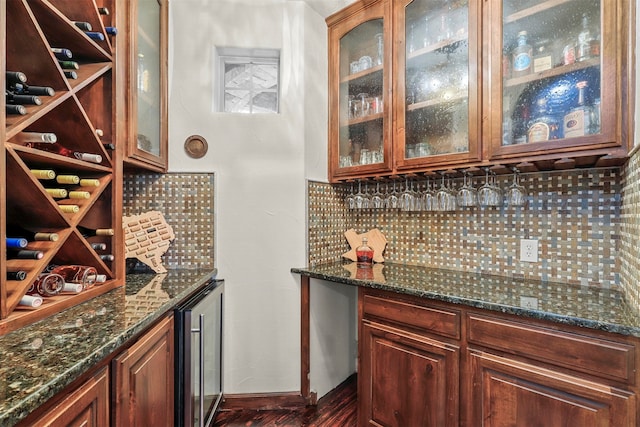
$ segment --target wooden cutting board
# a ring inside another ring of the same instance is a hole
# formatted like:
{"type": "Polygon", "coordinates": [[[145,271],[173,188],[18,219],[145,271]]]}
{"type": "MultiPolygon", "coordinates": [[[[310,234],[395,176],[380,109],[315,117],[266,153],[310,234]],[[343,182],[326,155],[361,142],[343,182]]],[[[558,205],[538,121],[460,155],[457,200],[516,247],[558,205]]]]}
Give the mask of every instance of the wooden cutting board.
{"type": "Polygon", "coordinates": [[[362,241],[363,237],[366,237],[368,241],[368,245],[374,250],[373,262],[380,263],[384,262],[383,253],[387,243],[386,237],[381,233],[379,229],[375,228],[359,235],[354,229],[347,230],[344,234],[351,248],[351,250],[343,254],[342,256],[353,261],[357,261],[356,252],[356,248],[362,245],[362,241]]]}

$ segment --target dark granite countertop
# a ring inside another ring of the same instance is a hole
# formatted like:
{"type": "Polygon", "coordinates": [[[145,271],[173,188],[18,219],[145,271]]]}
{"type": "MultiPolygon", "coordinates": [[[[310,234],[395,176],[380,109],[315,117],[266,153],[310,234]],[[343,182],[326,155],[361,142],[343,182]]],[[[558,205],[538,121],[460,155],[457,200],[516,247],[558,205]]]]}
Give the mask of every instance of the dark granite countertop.
{"type": "Polygon", "coordinates": [[[0,367],[0,426],[12,426],[22,419],[100,361],[112,353],[128,340],[141,332],[216,274],[216,269],[195,270],[172,270],[164,274],[136,274],[127,276],[125,285],[50,317],[0,337],[0,353],[2,360],[0,367]]]}
{"type": "Polygon", "coordinates": [[[495,311],[626,335],[640,337],[640,313],[629,305],[619,290],[522,279],[391,263],[377,264],[371,269],[357,269],[355,263],[338,262],[303,268],[292,268],[292,272],[318,279],[351,285],[368,287],[495,311]],[[538,309],[524,308],[521,297],[532,297],[537,299],[538,309]]]}

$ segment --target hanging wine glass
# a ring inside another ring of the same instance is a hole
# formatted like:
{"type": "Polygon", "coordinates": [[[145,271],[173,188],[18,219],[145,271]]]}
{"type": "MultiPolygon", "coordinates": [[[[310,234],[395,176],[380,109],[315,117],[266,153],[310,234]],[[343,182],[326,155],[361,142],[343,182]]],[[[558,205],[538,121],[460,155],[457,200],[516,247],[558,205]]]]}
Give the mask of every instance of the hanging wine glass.
{"type": "Polygon", "coordinates": [[[500,195],[496,191],[495,187],[489,180],[489,167],[485,168],[485,183],[478,190],[478,201],[479,205],[485,207],[496,206],[500,205],[499,204],[496,199],[500,199],[500,195]]]}
{"type": "Polygon", "coordinates": [[[355,198],[354,187],[353,182],[351,182],[350,188],[350,192],[346,195],[345,201],[347,208],[351,210],[355,209],[355,201],[354,196],[355,198]]]}
{"type": "Polygon", "coordinates": [[[382,197],[382,193],[380,193],[379,182],[378,180],[376,183],[376,190],[371,197],[370,202],[370,207],[374,209],[380,209],[384,208],[384,198],[382,197]]]}
{"type": "Polygon", "coordinates": [[[398,209],[399,207],[399,199],[396,188],[396,182],[397,181],[393,180],[393,187],[392,192],[389,193],[386,198],[385,203],[387,208],[390,209],[398,209]]]}
{"type": "Polygon", "coordinates": [[[466,171],[464,171],[463,182],[463,186],[459,190],[457,194],[457,204],[462,207],[473,207],[477,205],[477,190],[473,187],[471,175],[466,171]]]}
{"type": "Polygon", "coordinates": [[[435,183],[430,179],[432,178],[427,178],[425,191],[421,195],[422,202],[421,203],[421,207],[423,211],[433,211],[437,210],[436,195],[434,188],[435,183]]]}
{"type": "Polygon", "coordinates": [[[361,183],[361,181],[358,181],[358,192],[356,193],[354,197],[354,201],[355,209],[364,209],[366,197],[362,192],[361,183]]]}
{"type": "Polygon", "coordinates": [[[412,210],[414,196],[412,191],[409,187],[409,181],[407,177],[405,180],[405,188],[403,192],[400,197],[400,209],[404,211],[408,211],[412,210]]]}
{"type": "Polygon", "coordinates": [[[519,172],[517,168],[513,168],[513,181],[511,185],[505,191],[505,202],[510,206],[525,206],[527,199],[527,193],[525,187],[521,185],[519,181],[520,177],[519,172]]]}

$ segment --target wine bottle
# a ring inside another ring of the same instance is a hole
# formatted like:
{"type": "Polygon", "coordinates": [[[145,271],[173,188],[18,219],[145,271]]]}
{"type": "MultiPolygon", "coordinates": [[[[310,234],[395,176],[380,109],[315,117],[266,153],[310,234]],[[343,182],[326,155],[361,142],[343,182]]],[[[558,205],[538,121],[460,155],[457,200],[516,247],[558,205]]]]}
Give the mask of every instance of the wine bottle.
{"type": "Polygon", "coordinates": [[[107,150],[108,150],[112,151],[116,149],[115,144],[111,143],[103,143],[104,148],[107,150]]]}
{"type": "Polygon", "coordinates": [[[51,180],[55,178],[56,176],[55,171],[51,170],[37,169],[30,169],[31,173],[38,179],[43,180],[51,180]]]}
{"type": "Polygon", "coordinates": [[[79,185],[82,187],[99,187],[100,185],[100,181],[97,179],[80,179],[79,181],[79,185]]]}
{"type": "Polygon", "coordinates": [[[73,21],[74,25],[83,31],[87,32],[91,32],[92,30],[92,26],[89,22],[79,21],[73,21]]]}
{"type": "Polygon", "coordinates": [[[91,162],[96,163],[102,163],[102,156],[97,154],[84,153],[72,150],[69,149],[56,142],[57,143],[33,143],[34,147],[39,149],[57,154],[68,157],[91,162]]]}
{"type": "Polygon", "coordinates": [[[22,250],[11,250],[7,251],[7,257],[11,259],[33,259],[38,260],[43,258],[44,254],[42,251],[21,249],[22,250]]]}
{"type": "Polygon", "coordinates": [[[82,226],[77,226],[78,231],[85,237],[102,236],[113,236],[114,234],[114,230],[110,228],[103,228],[93,229],[82,226]]]}
{"type": "Polygon", "coordinates": [[[25,74],[21,72],[17,71],[6,71],[5,74],[6,86],[10,86],[16,83],[24,83],[28,80],[25,74]]]}
{"type": "Polygon", "coordinates": [[[27,272],[23,270],[18,270],[16,271],[7,271],[7,280],[11,280],[20,281],[25,280],[27,276],[27,272]]]}
{"type": "Polygon", "coordinates": [[[106,7],[98,7],[98,13],[105,16],[110,14],[109,9],[106,7]]]}
{"type": "Polygon", "coordinates": [[[22,105],[18,105],[6,104],[6,108],[5,111],[7,115],[26,115],[27,112],[26,108],[22,105]]]}
{"type": "Polygon", "coordinates": [[[75,293],[80,293],[84,288],[82,284],[80,283],[71,283],[65,282],[64,286],[63,287],[62,292],[75,293]]]}
{"type": "Polygon", "coordinates": [[[63,199],[68,197],[68,193],[66,189],[52,188],[48,188],[44,190],[53,198],[63,199]]]}
{"type": "Polygon", "coordinates": [[[43,301],[42,297],[31,295],[24,295],[21,299],[19,303],[20,306],[30,307],[33,308],[37,308],[41,306],[43,302],[43,301]]]}
{"type": "Polygon", "coordinates": [[[56,178],[56,182],[59,184],[73,184],[71,185],[79,184],[81,180],[80,180],[79,176],[73,175],[58,175],[56,178]]]}
{"type": "Polygon", "coordinates": [[[63,70],[64,72],[65,77],[69,78],[70,79],[77,79],[78,77],[77,73],[75,71],[71,70],[63,70]]]}
{"type": "Polygon", "coordinates": [[[104,133],[102,129],[97,129],[99,128],[95,129],[95,132],[98,137],[100,137],[104,136],[104,133]]]}
{"type": "Polygon", "coordinates": [[[100,41],[104,41],[105,39],[104,35],[102,33],[98,32],[89,31],[85,31],[85,34],[90,38],[94,40],[100,41]]]}
{"type": "Polygon", "coordinates": [[[42,101],[39,96],[31,95],[21,95],[5,89],[5,94],[6,104],[19,105],[41,105],[42,101]]]}
{"type": "Polygon", "coordinates": [[[63,213],[78,213],[80,209],[78,205],[58,205],[60,209],[63,213]]]}
{"type": "Polygon", "coordinates": [[[95,282],[98,283],[102,283],[106,282],[107,278],[108,277],[104,274],[97,274],[96,277],[95,282]]]}
{"type": "Polygon", "coordinates": [[[52,53],[54,54],[57,59],[62,60],[66,60],[70,59],[74,56],[73,55],[71,50],[66,48],[51,48],[52,53]]]}
{"type": "Polygon", "coordinates": [[[57,241],[59,237],[57,233],[36,231],[32,231],[18,226],[9,226],[7,230],[7,234],[14,236],[18,236],[26,239],[29,241],[57,241]]]}
{"type": "Polygon", "coordinates": [[[89,199],[91,194],[87,191],[69,191],[68,194],[68,198],[73,199],[89,199]]]}
{"type": "Polygon", "coordinates": [[[22,83],[16,83],[9,88],[16,94],[23,95],[46,96],[54,96],[56,91],[52,88],[47,86],[33,86],[22,83]]]}
{"type": "Polygon", "coordinates": [[[62,291],[65,283],[65,279],[62,275],[52,272],[48,273],[43,273],[38,276],[33,285],[26,293],[33,295],[35,293],[44,297],[49,297],[57,295],[62,291]]]}
{"type": "Polygon", "coordinates": [[[14,137],[15,141],[19,143],[53,143],[57,142],[57,137],[54,133],[46,132],[21,132],[14,137]]]}
{"type": "Polygon", "coordinates": [[[65,282],[70,283],[78,283],[83,285],[83,290],[93,286],[96,280],[97,272],[95,268],[90,266],[76,265],[59,265],[57,266],[49,266],[52,267],[47,269],[53,274],[57,274],[63,277],[65,282]]]}
{"type": "Polygon", "coordinates": [[[105,28],[105,32],[110,36],[116,36],[117,34],[117,28],[112,26],[106,26],[105,28]]]}
{"type": "Polygon", "coordinates": [[[22,248],[26,248],[28,244],[28,242],[26,239],[17,237],[6,237],[6,247],[9,248],[16,248],[20,249],[22,248]]]}
{"type": "Polygon", "coordinates": [[[107,247],[105,243],[92,243],[91,246],[93,250],[97,251],[101,251],[106,250],[107,247]]]}
{"type": "Polygon", "coordinates": [[[101,260],[107,262],[113,262],[115,258],[114,255],[110,254],[104,254],[100,255],[101,260]]]}
{"type": "Polygon", "coordinates": [[[60,66],[63,70],[77,70],[80,68],[78,62],[74,61],[66,60],[58,60],[58,62],[60,66]]]}

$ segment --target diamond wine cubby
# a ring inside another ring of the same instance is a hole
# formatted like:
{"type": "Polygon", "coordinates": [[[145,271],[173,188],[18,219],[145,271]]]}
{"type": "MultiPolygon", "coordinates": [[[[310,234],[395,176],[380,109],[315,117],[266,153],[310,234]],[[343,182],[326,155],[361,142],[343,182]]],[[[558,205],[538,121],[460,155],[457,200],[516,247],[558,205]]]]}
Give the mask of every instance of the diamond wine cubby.
{"type": "Polygon", "coordinates": [[[10,246],[10,240],[0,251],[0,335],[58,312],[123,284],[119,245],[122,239],[121,206],[121,161],[117,156],[116,81],[115,53],[105,27],[116,24],[117,2],[110,0],[0,0],[0,8],[5,7],[6,22],[0,28],[5,33],[6,55],[0,66],[14,74],[3,73],[6,88],[14,98],[6,97],[5,127],[0,131],[5,167],[0,172],[0,179],[5,188],[1,193],[0,239],[20,238],[20,248],[10,246]],[[78,265],[90,267],[98,279],[79,293],[65,292],[46,298],[40,307],[33,308],[20,305],[21,297],[33,291],[41,276],[55,266],[78,265]],[[98,7],[106,7],[112,12],[107,17],[99,14],[98,7]],[[25,102],[24,108],[13,108],[19,102],[25,102]],[[29,95],[28,101],[13,94],[29,95]]]}

